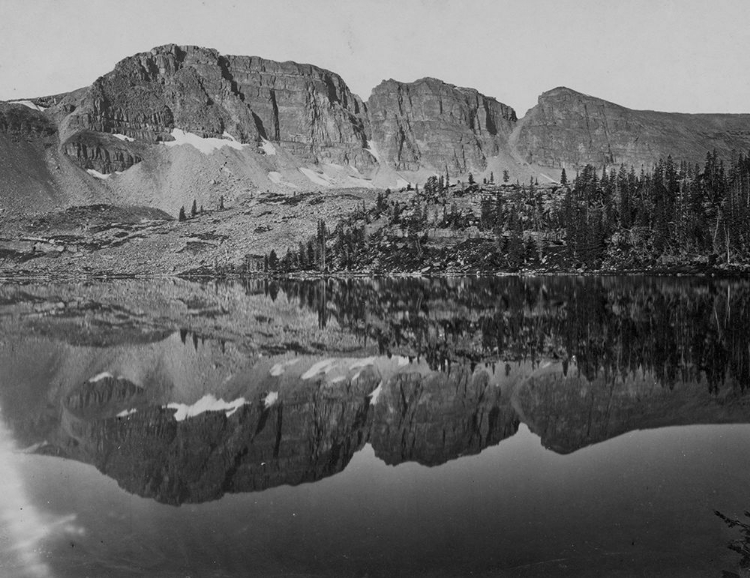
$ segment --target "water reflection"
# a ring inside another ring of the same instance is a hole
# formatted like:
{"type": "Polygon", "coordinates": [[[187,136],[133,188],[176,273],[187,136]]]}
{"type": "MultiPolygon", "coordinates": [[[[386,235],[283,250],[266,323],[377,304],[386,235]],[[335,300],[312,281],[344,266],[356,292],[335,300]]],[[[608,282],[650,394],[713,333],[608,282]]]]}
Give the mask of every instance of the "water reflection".
{"type": "MultiPolygon", "coordinates": [[[[228,500],[245,496],[266,507],[280,494],[297,504],[300,495],[319,495],[340,526],[328,528],[325,539],[340,540],[355,511],[332,503],[338,498],[325,487],[353,495],[359,491],[383,492],[377,502],[385,512],[389,499],[408,509],[400,518],[407,532],[422,532],[421,539],[385,531],[386,524],[374,513],[384,534],[374,541],[402,552],[394,564],[372,554],[369,564],[362,548],[344,540],[358,564],[333,564],[334,573],[388,575],[408,566],[409,553],[393,540],[414,542],[414,561],[442,560],[448,550],[466,567],[510,575],[545,575],[553,567],[539,564],[538,556],[563,554],[580,574],[582,561],[564,538],[563,517],[575,517],[575,532],[590,537],[586,519],[601,532],[605,507],[618,509],[628,532],[642,532],[636,510],[654,523],[667,509],[675,519],[658,521],[671,530],[678,519],[694,525],[698,533],[710,526],[703,518],[690,518],[677,499],[703,500],[709,521],[718,507],[723,511],[747,506],[737,500],[746,466],[721,480],[722,503],[713,503],[703,493],[722,463],[733,463],[750,440],[749,350],[746,328],[750,319],[749,283],[743,281],[620,278],[503,278],[478,280],[348,280],[193,284],[177,281],[0,286],[0,406],[8,472],[16,471],[19,455],[6,448],[31,447],[46,469],[61,457],[92,465],[130,494],[188,513],[159,515],[173,523],[193,510],[191,503],[224,511],[228,500]],[[481,503],[492,504],[518,526],[528,523],[527,516],[546,517],[541,502],[557,516],[546,545],[533,535],[484,515],[481,503]],[[661,507],[648,498],[648,485],[633,484],[630,475],[676,480],[678,471],[691,484],[685,491],[660,492],[661,507]],[[500,540],[516,553],[489,554],[487,539],[471,531],[472,517],[487,527],[515,533],[534,548],[520,546],[521,538],[500,540]],[[437,528],[426,528],[417,519],[426,512],[439,525],[455,523],[482,547],[463,543],[463,552],[471,552],[472,564],[437,528]],[[428,504],[408,493],[427,465],[435,473],[422,480],[436,491],[465,493],[428,504]],[[604,468],[595,478],[617,487],[633,501],[607,496],[608,489],[586,482],[576,472],[604,468]],[[698,424],[739,424],[730,436],[728,429],[694,429],[698,424]],[[692,452],[701,464],[692,475],[682,459],[692,452]],[[541,496],[573,500],[581,514],[541,496]],[[598,496],[596,503],[573,497],[576,489],[598,496]],[[462,482],[448,483],[450,472],[470,472],[462,482]],[[508,479],[498,486],[496,469],[511,468],[508,479]],[[399,466],[393,487],[383,466],[399,466]],[[628,432],[654,430],[653,437],[625,437],[628,432]],[[357,478],[367,463],[369,480],[357,478]]],[[[299,546],[298,567],[264,566],[267,571],[326,572],[326,567],[310,563],[311,545],[299,546]]],[[[284,529],[288,526],[265,513],[276,537],[294,549],[284,529]]],[[[665,537],[643,536],[651,549],[665,537]]],[[[112,490],[99,488],[103,502],[113,499],[112,490]]],[[[26,477],[8,475],[22,491],[26,477]]],[[[13,527],[14,540],[24,541],[22,527],[13,527]]],[[[623,543],[640,539],[613,532],[623,543]]],[[[148,546],[149,556],[157,556],[157,541],[148,546]]],[[[88,527],[101,523],[86,512],[88,527]]],[[[244,559],[236,552],[223,553],[234,561],[244,559]]],[[[147,547],[132,534],[133,548],[147,547]]],[[[84,516],[64,509],[54,515],[84,516]]],[[[112,555],[97,546],[97,557],[112,555]]],[[[610,543],[601,556],[613,556],[610,543]]]]}

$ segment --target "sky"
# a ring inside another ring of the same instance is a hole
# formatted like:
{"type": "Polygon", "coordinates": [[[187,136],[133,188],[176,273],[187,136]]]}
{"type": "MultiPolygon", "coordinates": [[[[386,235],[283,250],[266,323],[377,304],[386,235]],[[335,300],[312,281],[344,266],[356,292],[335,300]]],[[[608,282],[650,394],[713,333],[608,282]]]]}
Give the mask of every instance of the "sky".
{"type": "Polygon", "coordinates": [[[388,78],[409,82],[429,75],[455,85],[472,87],[515,108],[519,117],[536,104],[539,94],[561,85],[632,108],[682,112],[750,112],[750,0],[522,0],[264,0],[0,0],[0,101],[67,92],[90,84],[124,58],[166,43],[191,44],[214,48],[223,54],[254,55],[270,59],[312,63],[340,74],[353,92],[366,99],[377,84],[388,78]]]}

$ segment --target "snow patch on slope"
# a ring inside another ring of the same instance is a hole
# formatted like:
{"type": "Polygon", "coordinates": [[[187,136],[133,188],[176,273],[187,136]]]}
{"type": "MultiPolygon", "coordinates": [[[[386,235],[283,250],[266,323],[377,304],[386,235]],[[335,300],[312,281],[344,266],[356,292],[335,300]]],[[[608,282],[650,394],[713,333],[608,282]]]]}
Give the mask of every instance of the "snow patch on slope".
{"type": "Polygon", "coordinates": [[[300,167],[299,170],[312,182],[321,186],[330,187],[332,184],[331,178],[322,173],[318,173],[312,170],[305,168],[300,167]]]}
{"type": "Polygon", "coordinates": [[[370,405],[375,405],[382,391],[383,383],[383,381],[380,381],[376,389],[372,391],[369,395],[370,399],[370,405]]]}
{"type": "Polygon", "coordinates": [[[292,183],[284,181],[283,177],[280,172],[272,171],[268,173],[269,179],[275,184],[293,188],[299,188],[292,183]]]}
{"type": "Polygon", "coordinates": [[[19,100],[17,101],[10,101],[11,104],[17,104],[25,106],[31,109],[36,111],[43,112],[46,108],[35,104],[29,100],[19,100]]]}
{"type": "Polygon", "coordinates": [[[276,155],[277,153],[276,149],[273,144],[269,141],[265,139],[262,139],[260,146],[267,156],[268,155],[276,155]]]}
{"type": "Polygon", "coordinates": [[[374,141],[370,140],[368,141],[367,142],[367,147],[365,150],[371,154],[375,159],[379,164],[380,162],[380,157],[379,152],[378,152],[374,141]]]}
{"type": "Polygon", "coordinates": [[[205,154],[210,154],[219,149],[225,147],[229,147],[241,151],[243,147],[247,146],[240,143],[235,139],[226,133],[230,138],[204,138],[192,133],[174,128],[171,135],[176,140],[162,143],[169,147],[186,145],[190,145],[205,154]]]}
{"type": "Polygon", "coordinates": [[[278,392],[273,391],[268,393],[265,397],[263,401],[265,409],[271,406],[278,400],[279,394],[278,392]]]}
{"type": "Polygon", "coordinates": [[[87,173],[93,176],[98,179],[105,180],[109,179],[110,175],[108,174],[103,174],[93,169],[87,169],[87,173]]]}
{"type": "Polygon", "coordinates": [[[111,135],[120,140],[128,142],[132,142],[135,140],[131,137],[129,137],[123,134],[116,133],[111,135]]]}

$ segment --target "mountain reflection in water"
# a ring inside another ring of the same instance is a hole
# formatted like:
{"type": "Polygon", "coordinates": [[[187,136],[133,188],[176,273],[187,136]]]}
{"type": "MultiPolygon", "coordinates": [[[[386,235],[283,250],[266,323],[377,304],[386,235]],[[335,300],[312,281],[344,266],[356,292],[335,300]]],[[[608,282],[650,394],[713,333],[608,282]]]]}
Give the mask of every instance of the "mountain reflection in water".
{"type": "MultiPolygon", "coordinates": [[[[750,420],[750,282],[689,279],[564,277],[554,278],[334,280],[195,284],[181,281],[122,281],[106,283],[13,284],[0,287],[0,419],[17,448],[30,448],[25,460],[54,455],[93,465],[129,493],[172,506],[212,502],[224,496],[304,484],[338,476],[362,455],[388,465],[440,466],[437,476],[460,457],[480,454],[490,460],[487,448],[509,444],[511,438],[539,440],[540,446],[581,465],[593,454],[577,451],[636,430],[703,424],[748,424],[750,420]]],[[[535,576],[533,552],[527,564],[493,555],[474,562],[478,570],[505,568],[510,575],[535,576]]],[[[748,505],[726,501],[738,491],[732,481],[719,503],[705,505],[710,520],[714,507],[740,511],[748,505]]],[[[651,450],[629,448],[624,464],[647,457],[651,450]]],[[[733,430],[735,445],[750,442],[750,429],[733,430]]],[[[365,566],[371,575],[387,574],[388,565],[365,566]]],[[[482,499],[497,500],[486,487],[482,499]]],[[[642,499],[632,486],[621,490],[642,499]]],[[[697,430],[721,437],[723,430],[697,430]]]]}

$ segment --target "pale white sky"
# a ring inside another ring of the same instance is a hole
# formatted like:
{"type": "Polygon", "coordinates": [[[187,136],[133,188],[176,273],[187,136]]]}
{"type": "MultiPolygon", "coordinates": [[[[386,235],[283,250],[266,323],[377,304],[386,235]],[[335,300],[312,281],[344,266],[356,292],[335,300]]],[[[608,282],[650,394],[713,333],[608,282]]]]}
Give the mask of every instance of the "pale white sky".
{"type": "Polygon", "coordinates": [[[689,112],[750,112],[750,0],[532,0],[518,1],[486,0],[273,0],[264,1],[220,0],[0,0],[0,99],[5,100],[65,92],[91,83],[125,57],[170,42],[214,47],[224,54],[256,55],[271,59],[312,63],[339,73],[355,93],[366,99],[374,86],[387,77],[408,82],[431,75],[453,84],[473,87],[515,108],[520,118],[535,103],[540,92],[562,85],[633,108],[689,112]]]}

